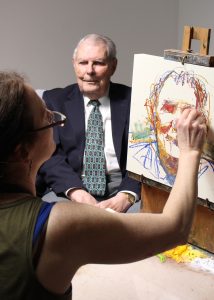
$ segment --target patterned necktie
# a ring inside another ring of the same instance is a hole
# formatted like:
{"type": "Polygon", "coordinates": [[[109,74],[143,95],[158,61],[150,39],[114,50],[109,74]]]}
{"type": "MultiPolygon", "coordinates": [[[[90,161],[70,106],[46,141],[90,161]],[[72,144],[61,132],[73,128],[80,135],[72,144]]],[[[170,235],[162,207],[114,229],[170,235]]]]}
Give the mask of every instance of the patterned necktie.
{"type": "Polygon", "coordinates": [[[101,113],[99,109],[100,102],[97,100],[90,100],[88,104],[94,106],[89,116],[87,130],[86,134],[85,157],[85,175],[83,181],[85,186],[90,193],[96,196],[102,196],[105,194],[106,184],[106,168],[104,150],[104,143],[103,122],[101,113]]]}

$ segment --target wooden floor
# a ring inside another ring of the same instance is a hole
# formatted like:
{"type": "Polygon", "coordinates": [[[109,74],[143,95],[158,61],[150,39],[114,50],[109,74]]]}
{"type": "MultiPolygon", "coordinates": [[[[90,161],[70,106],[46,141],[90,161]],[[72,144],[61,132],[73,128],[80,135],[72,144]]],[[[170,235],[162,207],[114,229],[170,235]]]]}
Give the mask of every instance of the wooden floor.
{"type": "Polygon", "coordinates": [[[88,265],[79,269],[73,280],[73,300],[159,300],[214,300],[214,274],[203,271],[199,271],[183,264],[179,264],[172,260],[168,259],[163,264],[156,256],[142,261],[125,265],[88,265]]]}

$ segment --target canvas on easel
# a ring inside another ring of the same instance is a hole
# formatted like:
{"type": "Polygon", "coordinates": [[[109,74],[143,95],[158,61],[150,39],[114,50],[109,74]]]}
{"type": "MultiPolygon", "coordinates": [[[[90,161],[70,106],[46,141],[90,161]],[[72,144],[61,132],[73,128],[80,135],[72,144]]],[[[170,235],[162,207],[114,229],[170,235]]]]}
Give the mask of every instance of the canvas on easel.
{"type": "Polygon", "coordinates": [[[166,186],[172,186],[174,182],[177,170],[178,157],[179,153],[176,136],[176,119],[183,110],[187,107],[195,107],[201,111],[206,118],[209,129],[206,143],[203,152],[198,174],[199,198],[208,200],[214,203],[214,94],[214,69],[207,67],[166,60],[162,57],[143,54],[135,54],[134,60],[130,119],[127,170],[129,171],[166,186]]]}

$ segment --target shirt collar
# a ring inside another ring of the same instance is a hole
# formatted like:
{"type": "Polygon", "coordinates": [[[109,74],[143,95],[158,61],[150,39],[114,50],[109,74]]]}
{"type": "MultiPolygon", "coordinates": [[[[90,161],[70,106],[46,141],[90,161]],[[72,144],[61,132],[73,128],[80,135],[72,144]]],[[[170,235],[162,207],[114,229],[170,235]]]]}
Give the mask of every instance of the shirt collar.
{"type": "MultiPolygon", "coordinates": [[[[104,97],[98,98],[98,99],[101,105],[104,105],[105,104],[107,99],[109,99],[109,87],[106,93],[106,95],[102,96],[104,97]]],[[[87,96],[83,96],[84,102],[85,107],[88,106],[89,101],[93,99],[89,99],[87,96]]]]}

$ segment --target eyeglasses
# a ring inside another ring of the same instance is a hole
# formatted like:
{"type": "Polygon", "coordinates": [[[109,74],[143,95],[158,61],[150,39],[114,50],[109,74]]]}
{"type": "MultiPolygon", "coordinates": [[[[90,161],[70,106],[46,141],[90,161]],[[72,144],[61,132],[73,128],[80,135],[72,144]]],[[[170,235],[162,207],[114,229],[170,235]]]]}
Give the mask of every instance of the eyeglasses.
{"type": "Polygon", "coordinates": [[[66,121],[66,116],[64,114],[60,113],[61,112],[47,110],[48,114],[48,120],[49,124],[47,125],[46,126],[31,130],[31,132],[34,132],[43,130],[56,126],[62,126],[60,127],[64,126],[64,125],[66,121]]]}

